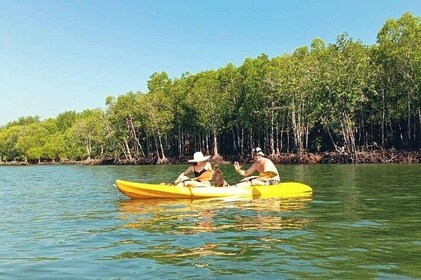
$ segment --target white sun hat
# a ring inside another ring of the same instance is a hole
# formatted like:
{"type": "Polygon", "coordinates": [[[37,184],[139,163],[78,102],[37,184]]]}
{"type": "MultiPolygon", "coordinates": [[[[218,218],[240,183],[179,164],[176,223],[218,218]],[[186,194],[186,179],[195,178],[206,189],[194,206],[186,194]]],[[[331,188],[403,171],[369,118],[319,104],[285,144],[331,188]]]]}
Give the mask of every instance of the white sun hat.
{"type": "Polygon", "coordinates": [[[190,162],[200,162],[208,160],[210,156],[204,156],[202,152],[195,152],[193,156],[193,159],[187,161],[190,162]]]}

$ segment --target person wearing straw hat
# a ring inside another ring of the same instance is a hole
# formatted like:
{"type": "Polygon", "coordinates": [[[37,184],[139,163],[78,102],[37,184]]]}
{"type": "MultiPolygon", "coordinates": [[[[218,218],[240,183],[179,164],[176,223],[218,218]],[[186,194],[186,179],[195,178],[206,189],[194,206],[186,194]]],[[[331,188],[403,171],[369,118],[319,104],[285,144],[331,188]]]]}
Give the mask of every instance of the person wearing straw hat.
{"type": "Polygon", "coordinates": [[[233,186],[240,186],[263,185],[275,185],[279,183],[280,179],[278,171],[276,167],[272,161],[266,157],[261,148],[257,147],[252,150],[253,163],[251,167],[246,170],[242,170],[240,164],[236,160],[233,165],[236,171],[241,175],[247,177],[238,183],[233,186]],[[252,175],[255,171],[259,172],[259,176],[255,176],[249,177],[248,176],[252,175]]]}
{"type": "Polygon", "coordinates": [[[210,156],[204,156],[202,152],[195,152],[192,159],[188,160],[188,162],[192,163],[185,171],[180,174],[178,178],[174,182],[175,185],[180,186],[192,186],[196,187],[203,186],[210,186],[210,181],[212,178],[213,172],[211,164],[207,161],[210,156]],[[194,172],[195,177],[191,178],[186,175],[191,173],[194,172]]]}

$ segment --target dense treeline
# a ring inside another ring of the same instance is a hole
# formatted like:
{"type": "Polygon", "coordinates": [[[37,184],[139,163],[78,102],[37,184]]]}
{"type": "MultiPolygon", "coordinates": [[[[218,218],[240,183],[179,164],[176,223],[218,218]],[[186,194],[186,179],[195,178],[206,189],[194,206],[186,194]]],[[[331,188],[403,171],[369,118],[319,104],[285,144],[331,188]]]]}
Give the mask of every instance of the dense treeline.
{"type": "Polygon", "coordinates": [[[148,92],[127,93],[116,98],[108,96],[105,110],[97,109],[87,110],[81,113],[65,112],[54,118],[41,121],[38,117],[23,117],[0,128],[0,161],[40,162],[107,159],[135,162],[153,155],[155,162],[164,163],[170,158],[188,156],[198,149],[215,157],[247,154],[252,146],[261,146],[273,157],[285,153],[334,152],[345,155],[353,162],[362,162],[361,152],[388,149],[401,149],[414,152],[421,148],[421,22],[419,17],[406,13],[398,19],[389,19],[378,33],[376,45],[367,46],[345,34],[339,35],[334,43],[327,45],[320,39],[312,40],[311,45],[298,48],[291,54],[286,54],[270,59],[265,53],[256,58],[248,58],[239,67],[229,64],[222,68],[193,74],[188,73],[171,80],[165,72],[153,74],[148,82],[148,92]]]}

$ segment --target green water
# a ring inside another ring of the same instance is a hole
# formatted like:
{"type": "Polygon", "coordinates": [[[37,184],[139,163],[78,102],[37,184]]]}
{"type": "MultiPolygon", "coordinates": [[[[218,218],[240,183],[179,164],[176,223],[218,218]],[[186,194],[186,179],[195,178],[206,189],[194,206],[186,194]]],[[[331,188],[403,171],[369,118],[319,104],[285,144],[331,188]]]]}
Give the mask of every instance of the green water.
{"type": "MultiPolygon", "coordinates": [[[[283,181],[297,181],[306,183],[314,187],[313,199],[299,200],[266,199],[227,201],[206,201],[130,200],[115,191],[113,183],[116,178],[154,182],[171,182],[187,167],[182,165],[156,166],[40,166],[0,167],[0,279],[255,279],[421,279],[419,260],[421,253],[421,210],[419,204],[421,192],[421,165],[330,165],[278,166],[283,181]]],[[[240,179],[231,165],[221,166],[229,183],[240,179]]]]}

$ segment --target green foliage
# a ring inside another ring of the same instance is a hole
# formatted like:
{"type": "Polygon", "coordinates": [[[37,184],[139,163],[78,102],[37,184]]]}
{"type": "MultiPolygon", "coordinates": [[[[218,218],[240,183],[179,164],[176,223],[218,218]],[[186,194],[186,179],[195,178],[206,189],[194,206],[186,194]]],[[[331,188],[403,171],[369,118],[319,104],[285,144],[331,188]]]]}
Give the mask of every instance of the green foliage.
{"type": "Polygon", "coordinates": [[[216,155],[246,153],[251,146],[259,145],[272,154],[288,151],[303,152],[336,150],[350,154],[353,161],[358,161],[358,151],[372,147],[415,149],[421,148],[421,19],[406,12],[401,18],[388,20],[378,33],[377,45],[366,46],[345,34],[339,35],[334,43],[329,45],[320,39],[314,39],[309,46],[298,47],[292,54],[285,54],[269,59],[265,53],[255,58],[247,58],[238,68],[231,64],[216,70],[204,71],[196,74],[184,73],[178,78],[170,79],[166,72],[152,74],[148,82],[148,92],[131,92],[115,97],[106,97],[106,111],[97,109],[80,112],[65,112],[52,119],[42,121],[37,117],[23,117],[0,128],[0,160],[54,161],[114,158],[135,161],[144,155],[153,154],[158,156],[158,162],[165,162],[165,152],[181,156],[198,150],[216,155]]]}
{"type": "Polygon", "coordinates": [[[6,128],[9,127],[15,126],[19,126],[30,125],[31,123],[40,122],[40,117],[38,116],[29,116],[27,117],[21,117],[16,121],[8,122],[10,123],[6,124],[6,128]]]}
{"type": "Polygon", "coordinates": [[[381,124],[381,131],[386,139],[382,139],[382,144],[389,142],[395,145],[398,144],[393,140],[401,135],[402,142],[407,145],[411,143],[419,143],[416,138],[417,125],[414,120],[419,119],[420,114],[421,98],[421,19],[406,12],[400,19],[389,19],[378,33],[378,47],[373,51],[373,55],[377,68],[377,79],[376,89],[380,94],[376,103],[381,106],[372,106],[377,110],[381,124]]]}
{"type": "Polygon", "coordinates": [[[77,113],[73,111],[68,111],[58,115],[56,119],[57,127],[59,130],[63,132],[73,126],[77,118],[77,113]]]}
{"type": "MultiPolygon", "coordinates": [[[[79,146],[84,146],[86,159],[90,160],[92,156],[95,155],[103,156],[104,146],[106,142],[106,132],[105,117],[102,111],[98,109],[94,110],[86,110],[81,113],[76,120],[74,124],[69,131],[71,136],[79,146]]],[[[52,150],[55,151],[54,148],[55,144],[53,141],[52,146],[52,150]]]]}
{"type": "Polygon", "coordinates": [[[21,159],[19,151],[16,146],[17,141],[18,141],[21,134],[24,129],[24,126],[18,125],[14,126],[8,126],[7,128],[0,130],[0,158],[4,161],[11,161],[21,159]]]}

